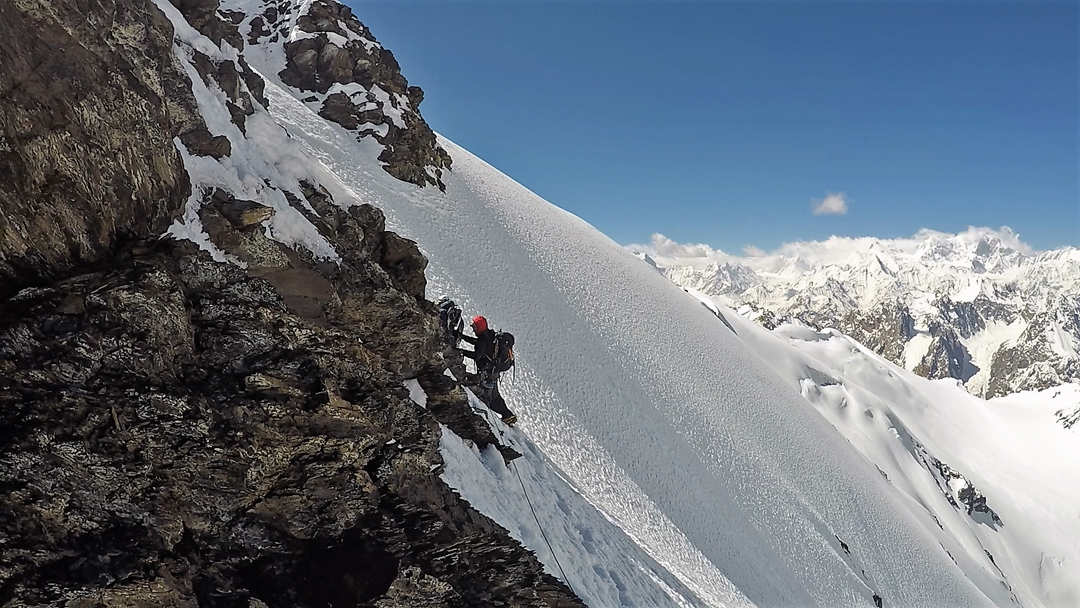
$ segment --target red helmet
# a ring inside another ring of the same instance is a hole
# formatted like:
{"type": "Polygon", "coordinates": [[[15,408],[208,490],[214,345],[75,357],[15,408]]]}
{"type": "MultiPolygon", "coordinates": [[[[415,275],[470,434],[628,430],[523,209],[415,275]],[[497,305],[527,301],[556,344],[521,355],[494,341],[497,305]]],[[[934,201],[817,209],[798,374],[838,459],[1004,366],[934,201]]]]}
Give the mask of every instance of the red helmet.
{"type": "Polygon", "coordinates": [[[488,327],[487,320],[482,316],[477,315],[472,318],[472,325],[474,332],[478,334],[487,331],[488,327]]]}

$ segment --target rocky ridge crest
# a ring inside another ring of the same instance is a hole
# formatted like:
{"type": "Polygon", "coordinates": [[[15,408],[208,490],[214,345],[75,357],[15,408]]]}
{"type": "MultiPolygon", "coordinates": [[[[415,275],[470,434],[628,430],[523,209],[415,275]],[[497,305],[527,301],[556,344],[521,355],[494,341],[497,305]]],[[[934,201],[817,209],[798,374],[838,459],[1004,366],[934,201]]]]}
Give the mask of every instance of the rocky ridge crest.
{"type": "Polygon", "coordinates": [[[249,45],[283,45],[286,66],[278,75],[283,83],[305,93],[303,101],[325,118],[357,133],[358,138],[372,137],[385,147],[379,158],[387,172],[402,180],[422,186],[430,184],[445,190],[441,171],[450,169],[452,161],[448,153],[439,146],[434,133],[418,113],[424,94],[419,87],[409,85],[391,51],[383,47],[346,6],[334,1],[315,0],[303,11],[289,2],[267,2],[261,14],[241,19],[238,25],[249,45]]]}

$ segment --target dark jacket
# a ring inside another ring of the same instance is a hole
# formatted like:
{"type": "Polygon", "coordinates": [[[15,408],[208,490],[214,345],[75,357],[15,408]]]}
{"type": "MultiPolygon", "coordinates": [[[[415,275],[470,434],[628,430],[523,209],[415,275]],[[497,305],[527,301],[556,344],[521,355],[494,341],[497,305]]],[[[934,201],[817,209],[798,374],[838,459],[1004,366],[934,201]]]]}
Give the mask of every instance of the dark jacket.
{"type": "Polygon", "coordinates": [[[496,334],[494,330],[489,329],[474,337],[461,334],[461,339],[473,345],[474,351],[459,349],[463,356],[475,360],[480,382],[480,391],[478,395],[491,409],[499,414],[507,424],[512,424],[516,417],[506,404],[498,389],[497,383],[499,375],[494,366],[496,351],[496,334]]]}
{"type": "Polygon", "coordinates": [[[478,372],[494,372],[493,368],[495,360],[496,348],[495,344],[496,332],[489,329],[474,337],[472,337],[462,334],[461,339],[473,345],[475,350],[471,351],[461,349],[463,356],[473,359],[476,363],[478,372]]]}

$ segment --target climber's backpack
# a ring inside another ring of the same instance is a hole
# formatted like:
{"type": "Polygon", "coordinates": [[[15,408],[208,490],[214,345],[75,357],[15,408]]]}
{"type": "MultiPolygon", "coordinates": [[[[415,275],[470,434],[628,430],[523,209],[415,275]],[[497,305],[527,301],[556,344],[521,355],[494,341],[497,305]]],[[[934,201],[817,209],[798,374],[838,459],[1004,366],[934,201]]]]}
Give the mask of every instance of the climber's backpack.
{"type": "Polygon", "coordinates": [[[444,337],[449,340],[456,342],[463,330],[464,324],[462,317],[462,309],[452,300],[444,297],[439,300],[438,305],[440,324],[444,337]]]}
{"type": "Polygon", "coordinates": [[[496,371],[501,372],[509,371],[514,365],[514,357],[513,348],[515,341],[514,335],[509,332],[498,332],[495,337],[495,347],[494,366],[496,371]]]}

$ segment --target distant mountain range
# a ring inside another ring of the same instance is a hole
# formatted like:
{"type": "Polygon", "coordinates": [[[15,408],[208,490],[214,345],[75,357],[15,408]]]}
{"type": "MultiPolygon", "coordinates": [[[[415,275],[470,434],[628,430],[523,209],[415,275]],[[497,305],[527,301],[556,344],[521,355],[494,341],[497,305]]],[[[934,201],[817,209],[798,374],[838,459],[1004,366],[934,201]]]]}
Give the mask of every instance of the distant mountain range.
{"type": "Polygon", "coordinates": [[[656,234],[650,246],[631,246],[679,286],[708,295],[772,328],[785,321],[796,321],[818,329],[834,327],[901,366],[929,378],[956,378],[973,394],[986,398],[1080,381],[1080,250],[1070,247],[1038,253],[1026,245],[1009,229],[971,228],[957,235],[925,230],[908,239],[832,238],[825,241],[788,244],[771,254],[736,257],[702,245],[684,246],[656,234]]]}

